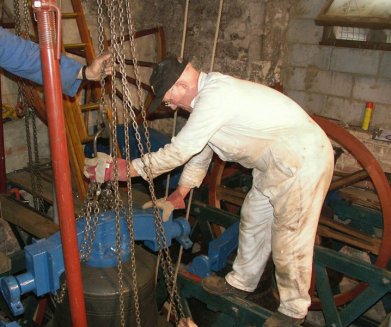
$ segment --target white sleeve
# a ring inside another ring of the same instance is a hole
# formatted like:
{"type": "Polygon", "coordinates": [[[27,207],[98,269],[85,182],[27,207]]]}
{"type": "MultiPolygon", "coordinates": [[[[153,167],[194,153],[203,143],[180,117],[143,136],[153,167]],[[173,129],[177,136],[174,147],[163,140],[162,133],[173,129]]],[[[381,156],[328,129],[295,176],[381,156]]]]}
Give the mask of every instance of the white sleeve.
{"type": "Polygon", "coordinates": [[[144,165],[143,161],[151,168],[151,173],[153,178],[171,170],[184,164],[195,155],[201,152],[215,133],[221,128],[230,117],[224,110],[224,106],[221,106],[221,98],[217,92],[211,92],[204,95],[200,94],[194,109],[189,118],[186,124],[178,134],[171,142],[156,152],[144,155],[143,160],[137,159],[133,160],[133,165],[137,172],[146,180],[146,174],[144,171],[144,165]]]}
{"type": "Polygon", "coordinates": [[[182,173],[179,181],[179,185],[189,188],[199,187],[206,175],[213,155],[212,149],[207,145],[202,151],[202,152],[195,156],[186,164],[182,173]]]}

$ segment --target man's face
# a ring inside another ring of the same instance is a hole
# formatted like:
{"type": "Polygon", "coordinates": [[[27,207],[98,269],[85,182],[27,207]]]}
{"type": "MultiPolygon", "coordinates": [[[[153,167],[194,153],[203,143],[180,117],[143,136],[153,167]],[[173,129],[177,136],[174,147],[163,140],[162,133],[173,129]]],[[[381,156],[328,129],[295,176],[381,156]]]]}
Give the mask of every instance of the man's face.
{"type": "Polygon", "coordinates": [[[177,105],[175,102],[175,97],[174,99],[175,93],[175,87],[176,89],[175,83],[166,93],[163,99],[163,101],[165,105],[166,106],[172,109],[172,110],[176,110],[177,109],[177,105]]]}
{"type": "Polygon", "coordinates": [[[166,93],[163,99],[164,104],[169,107],[173,110],[176,110],[177,108],[181,108],[191,113],[192,109],[185,101],[186,91],[186,89],[177,84],[174,84],[166,93]]]}

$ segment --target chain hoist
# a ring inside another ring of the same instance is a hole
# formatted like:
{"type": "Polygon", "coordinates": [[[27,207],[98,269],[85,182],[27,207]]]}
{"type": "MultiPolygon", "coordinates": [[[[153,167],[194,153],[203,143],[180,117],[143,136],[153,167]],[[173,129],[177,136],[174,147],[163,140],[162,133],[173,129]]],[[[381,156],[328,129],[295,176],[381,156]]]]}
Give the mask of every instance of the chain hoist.
{"type": "MultiPolygon", "coordinates": [[[[122,98],[125,144],[125,156],[127,164],[127,210],[124,209],[119,190],[118,177],[118,148],[117,127],[119,114],[115,78],[115,72],[112,78],[110,100],[111,114],[111,123],[110,130],[111,134],[110,151],[113,161],[113,182],[107,183],[103,190],[94,183],[90,184],[84,212],[87,220],[85,234],[82,245],[83,250],[82,259],[88,258],[89,250],[94,238],[96,222],[92,216],[91,208],[99,208],[101,202],[108,197],[108,202],[105,207],[114,209],[116,218],[116,242],[119,298],[120,316],[121,326],[125,326],[124,280],[121,250],[120,212],[123,211],[127,223],[130,240],[130,253],[131,285],[137,326],[141,327],[139,298],[138,293],[136,268],[132,186],[130,172],[131,159],[129,130],[132,126],[140,155],[147,177],[149,191],[154,205],[154,217],[156,237],[159,248],[160,262],[170,300],[174,304],[172,310],[176,323],[184,316],[178,291],[174,284],[174,270],[168,247],[163,225],[156,203],[156,197],[152,174],[148,158],[151,152],[151,145],[147,122],[140,76],[136,56],[135,33],[130,2],[122,0],[106,0],[104,4],[102,0],[97,0],[98,10],[99,51],[101,55],[104,51],[104,19],[103,14],[105,5],[107,11],[112,52],[112,68],[118,65],[123,97],[122,98]],[[125,28],[129,35],[130,46],[137,89],[137,94],[141,109],[146,151],[143,145],[135,114],[127,79],[125,52],[125,28]]],[[[103,114],[107,114],[107,102],[105,98],[105,81],[102,71],[101,80],[101,86],[100,109],[103,114]]],[[[94,217],[97,217],[97,213],[93,212],[94,217]]]]}

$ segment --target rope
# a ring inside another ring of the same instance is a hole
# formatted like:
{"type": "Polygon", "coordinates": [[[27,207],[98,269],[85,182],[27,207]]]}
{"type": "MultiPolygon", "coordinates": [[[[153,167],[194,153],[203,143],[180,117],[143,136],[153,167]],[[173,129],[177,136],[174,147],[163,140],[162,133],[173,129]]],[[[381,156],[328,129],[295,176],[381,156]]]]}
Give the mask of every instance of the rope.
{"type": "MultiPolygon", "coordinates": [[[[181,58],[183,58],[186,39],[186,35],[188,18],[189,4],[189,0],[186,1],[183,26],[182,41],[180,55],[181,58]]],[[[177,278],[178,273],[181,260],[183,251],[183,246],[180,246],[179,254],[175,271],[174,275],[173,288],[172,292],[175,290],[177,278]]],[[[171,136],[174,137],[176,133],[177,117],[177,110],[175,110],[174,114],[172,132],[171,136]]],[[[169,173],[167,176],[166,188],[165,193],[165,197],[168,197],[170,178],[171,174],[169,173]]],[[[166,319],[169,322],[171,313],[172,306],[172,302],[170,301],[166,319]]],[[[191,191],[190,198],[192,197],[192,189],[191,191]]],[[[158,257],[158,262],[160,261],[160,257],[158,257]]],[[[188,220],[188,216],[187,214],[186,220],[188,220]]],[[[190,201],[188,208],[190,208],[190,201]]]]}
{"type": "Polygon", "coordinates": [[[219,10],[218,15],[216,26],[214,42],[213,46],[211,63],[210,68],[210,72],[213,70],[214,64],[215,55],[217,43],[219,31],[221,19],[222,9],[224,1],[225,0],[220,0],[219,10]]]}
{"type": "Polygon", "coordinates": [[[186,0],[185,13],[184,18],[183,29],[182,42],[180,55],[182,59],[183,58],[184,52],[184,50],[186,38],[187,24],[188,20],[189,2],[189,0],[186,0]]]}
{"type": "MultiPolygon", "coordinates": [[[[215,54],[219,31],[220,27],[221,17],[224,0],[220,0],[219,10],[218,15],[216,26],[214,41],[213,46],[211,64],[210,68],[210,72],[213,70],[215,54]]],[[[189,0],[187,0],[186,3],[184,25],[182,43],[181,53],[181,57],[183,57],[186,30],[187,28],[188,10],[188,6],[189,0]]],[[[176,286],[177,277],[183,253],[183,247],[181,244],[179,252],[177,263],[174,276],[173,287],[173,291],[176,286]]],[[[186,213],[186,217],[185,218],[187,222],[189,218],[190,211],[193,195],[193,189],[191,189],[189,196],[186,213]]],[[[170,302],[167,314],[167,320],[168,322],[170,317],[172,304],[170,302]]],[[[174,129],[176,125],[176,113],[175,111],[174,122],[174,129]]],[[[168,189],[168,183],[167,181],[166,195],[167,197],[168,189]]],[[[175,130],[173,130],[173,137],[175,133],[175,130]]],[[[169,182],[169,176],[168,179],[169,182]]]]}
{"type": "MultiPolygon", "coordinates": [[[[180,55],[181,58],[183,58],[186,39],[186,35],[188,18],[189,4],[189,0],[186,0],[186,1],[183,26],[182,41],[180,55]]],[[[177,109],[174,113],[172,130],[171,137],[173,137],[176,135],[177,115],[177,109]]],[[[168,197],[169,190],[169,186],[171,173],[170,172],[167,176],[165,193],[165,197],[168,197]]]]}

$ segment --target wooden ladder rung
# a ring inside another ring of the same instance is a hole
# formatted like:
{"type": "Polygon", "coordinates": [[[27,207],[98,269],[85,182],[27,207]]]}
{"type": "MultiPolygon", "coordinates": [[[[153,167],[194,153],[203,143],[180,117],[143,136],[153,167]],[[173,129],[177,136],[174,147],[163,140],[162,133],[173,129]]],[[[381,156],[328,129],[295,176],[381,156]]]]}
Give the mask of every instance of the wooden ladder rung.
{"type": "Polygon", "coordinates": [[[74,12],[64,12],[66,13],[62,13],[62,18],[65,19],[74,19],[80,16],[80,13],[74,12]]]}
{"type": "Polygon", "coordinates": [[[70,44],[64,44],[64,45],[65,50],[80,49],[78,50],[82,49],[85,49],[86,47],[86,43],[74,43],[70,44]]]}
{"type": "Polygon", "coordinates": [[[88,136],[82,139],[81,142],[82,144],[91,143],[94,141],[95,136],[93,135],[88,135],[88,136]]]}
{"type": "Polygon", "coordinates": [[[82,112],[87,112],[95,110],[98,110],[99,108],[99,104],[95,103],[90,103],[86,104],[80,105],[80,108],[82,112]]]}

